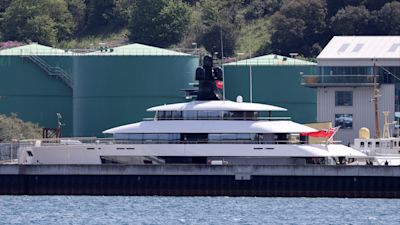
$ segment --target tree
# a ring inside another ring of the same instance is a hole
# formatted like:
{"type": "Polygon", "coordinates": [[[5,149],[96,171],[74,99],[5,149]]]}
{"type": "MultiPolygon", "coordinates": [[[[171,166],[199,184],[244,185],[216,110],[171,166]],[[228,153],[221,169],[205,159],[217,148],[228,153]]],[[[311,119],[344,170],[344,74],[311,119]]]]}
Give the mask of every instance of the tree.
{"type": "Polygon", "coordinates": [[[86,15],[86,5],[84,0],[66,0],[69,12],[73,15],[72,16],[75,26],[75,31],[82,31],[85,25],[86,15]]]}
{"type": "Polygon", "coordinates": [[[46,37],[51,38],[45,43],[47,44],[54,45],[58,41],[67,39],[72,36],[74,25],[71,13],[68,11],[66,2],[62,0],[38,0],[34,1],[14,0],[6,10],[4,14],[4,17],[2,25],[3,32],[3,39],[8,40],[26,41],[29,40],[44,43],[42,37],[46,37]],[[40,28],[42,22],[43,24],[44,28],[40,28]]]}
{"type": "Polygon", "coordinates": [[[0,114],[0,142],[5,141],[10,141],[14,139],[20,140],[23,139],[28,139],[41,138],[41,128],[36,124],[34,124],[30,122],[25,122],[18,118],[16,114],[11,114],[11,116],[7,116],[0,114]]]}
{"type": "Polygon", "coordinates": [[[248,0],[244,2],[245,7],[244,10],[244,18],[247,20],[252,20],[264,17],[264,16],[273,14],[274,13],[279,10],[282,4],[282,0],[248,0]]]}
{"type": "Polygon", "coordinates": [[[271,48],[274,52],[287,55],[291,52],[298,52],[308,57],[311,56],[315,56],[317,50],[318,51],[321,42],[323,43],[327,42],[326,29],[327,31],[326,18],[327,13],[326,8],[326,4],[324,0],[303,0],[301,1],[293,0],[284,1],[280,10],[271,17],[271,23],[273,30],[271,37],[271,48]]]}
{"type": "Polygon", "coordinates": [[[218,57],[221,58],[221,33],[222,35],[223,44],[224,52],[224,56],[230,56],[234,54],[237,38],[238,30],[240,29],[241,19],[237,17],[241,4],[241,0],[223,1],[205,0],[200,1],[201,11],[201,19],[204,26],[202,32],[198,32],[198,35],[196,39],[197,43],[205,47],[206,50],[211,53],[218,52],[218,57]]]}
{"type": "Polygon", "coordinates": [[[190,20],[189,9],[187,5],[177,0],[137,0],[135,9],[133,10],[129,28],[130,33],[129,38],[131,41],[146,44],[155,45],[161,47],[166,47],[179,42],[183,38],[187,31],[190,20]]]}
{"type": "Polygon", "coordinates": [[[128,25],[135,6],[136,0],[115,0],[115,5],[113,9],[113,13],[115,16],[113,23],[114,24],[117,26],[124,27],[125,27],[128,25]]]}
{"type": "Polygon", "coordinates": [[[336,15],[332,19],[332,29],[335,35],[357,35],[372,34],[376,33],[376,28],[373,26],[369,26],[373,23],[373,19],[370,13],[365,6],[348,6],[343,9],[339,10],[336,15]]]}
{"type": "Polygon", "coordinates": [[[105,26],[110,25],[114,17],[113,9],[115,6],[115,0],[86,0],[87,8],[87,17],[86,30],[89,32],[97,31],[105,26]]]}
{"type": "Polygon", "coordinates": [[[39,16],[34,16],[34,17],[27,20],[26,26],[25,30],[22,31],[22,35],[27,36],[29,36],[30,39],[43,44],[47,45],[51,45],[57,42],[57,31],[55,22],[47,15],[37,15],[39,16]]]}
{"type": "Polygon", "coordinates": [[[303,52],[303,43],[305,32],[304,32],[306,28],[304,20],[295,18],[288,18],[280,13],[278,12],[273,15],[271,19],[271,23],[274,28],[274,32],[272,33],[271,40],[271,47],[275,53],[287,55],[291,52],[303,52]]]}
{"type": "Polygon", "coordinates": [[[377,26],[380,32],[380,34],[393,35],[399,35],[400,33],[400,2],[394,1],[395,2],[386,3],[380,10],[376,12],[377,26]]]}

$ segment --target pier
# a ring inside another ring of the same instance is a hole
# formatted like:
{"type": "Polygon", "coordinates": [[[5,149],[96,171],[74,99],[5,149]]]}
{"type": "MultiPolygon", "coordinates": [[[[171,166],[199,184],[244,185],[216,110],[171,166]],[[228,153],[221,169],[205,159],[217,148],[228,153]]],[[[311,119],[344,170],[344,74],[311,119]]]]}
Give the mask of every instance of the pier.
{"type": "Polygon", "coordinates": [[[367,198],[400,198],[400,167],[381,166],[283,166],[237,165],[0,165],[0,195],[134,195],[138,196],[147,195],[176,196],[248,196],[271,197],[328,197],[367,198]]]}

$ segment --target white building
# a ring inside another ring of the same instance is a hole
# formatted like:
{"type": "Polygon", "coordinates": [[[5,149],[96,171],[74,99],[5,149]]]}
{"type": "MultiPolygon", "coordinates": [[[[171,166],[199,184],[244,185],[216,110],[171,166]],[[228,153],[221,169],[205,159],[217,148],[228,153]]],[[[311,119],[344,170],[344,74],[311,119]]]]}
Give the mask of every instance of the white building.
{"type": "Polygon", "coordinates": [[[335,138],[342,141],[346,144],[353,143],[353,139],[358,137],[358,132],[361,127],[366,127],[370,129],[372,137],[375,133],[375,114],[373,96],[374,98],[374,67],[377,75],[377,86],[379,93],[378,103],[379,121],[380,131],[382,128],[382,111],[390,111],[390,120],[394,120],[394,115],[395,111],[399,111],[400,71],[400,36],[335,36],[322,51],[317,58],[318,64],[318,70],[317,75],[303,75],[302,80],[302,84],[309,87],[317,88],[317,118],[318,122],[332,121],[335,126],[342,126],[335,138]]]}

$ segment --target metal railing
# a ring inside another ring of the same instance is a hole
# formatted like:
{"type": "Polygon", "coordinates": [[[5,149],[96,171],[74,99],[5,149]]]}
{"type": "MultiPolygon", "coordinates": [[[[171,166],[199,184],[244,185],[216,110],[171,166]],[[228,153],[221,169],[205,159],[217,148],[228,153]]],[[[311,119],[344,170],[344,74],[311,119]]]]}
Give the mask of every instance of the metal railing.
{"type": "Polygon", "coordinates": [[[286,120],[291,120],[291,117],[236,117],[196,117],[198,118],[193,117],[185,118],[181,117],[165,118],[156,118],[152,117],[154,118],[143,118],[144,121],[160,121],[167,120],[165,121],[174,120],[224,120],[229,121],[227,120],[240,121],[259,121],[286,120]]]}
{"type": "Polygon", "coordinates": [[[29,56],[25,56],[25,57],[35,64],[50,76],[54,76],[59,78],[66,84],[71,88],[73,87],[73,83],[70,75],[67,74],[63,69],[59,67],[55,67],[51,66],[44,61],[44,60],[37,56],[31,55],[29,56]]]}
{"type": "Polygon", "coordinates": [[[18,149],[20,146],[18,142],[16,143],[12,142],[8,142],[6,143],[0,143],[0,164],[11,163],[15,162],[16,159],[17,161],[18,155],[18,149]]]}
{"type": "MultiPolygon", "coordinates": [[[[35,146],[49,146],[72,145],[121,145],[144,144],[280,144],[294,144],[298,145],[303,144],[310,144],[306,141],[294,140],[199,140],[193,141],[189,140],[185,141],[179,140],[143,140],[118,139],[108,138],[63,138],[59,139],[48,139],[26,140],[21,140],[18,145],[22,147],[35,146]]],[[[315,144],[326,144],[326,142],[322,141],[315,144]]],[[[340,143],[336,141],[332,143],[340,143]]]]}
{"type": "MultiPolygon", "coordinates": [[[[337,85],[344,86],[373,86],[374,84],[374,76],[372,75],[303,75],[301,78],[301,84],[305,86],[333,86],[337,85]]],[[[381,83],[381,76],[377,75],[377,83],[381,83]]]]}

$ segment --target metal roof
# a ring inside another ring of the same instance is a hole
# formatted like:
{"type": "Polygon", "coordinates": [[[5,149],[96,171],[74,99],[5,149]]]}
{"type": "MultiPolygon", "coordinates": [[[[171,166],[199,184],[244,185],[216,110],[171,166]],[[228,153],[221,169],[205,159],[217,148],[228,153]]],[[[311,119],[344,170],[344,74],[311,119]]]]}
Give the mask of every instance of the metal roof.
{"type": "Polygon", "coordinates": [[[50,47],[42,45],[36,43],[32,43],[27,45],[16,47],[4,49],[0,50],[0,55],[9,56],[31,55],[36,55],[51,56],[49,55],[66,56],[73,55],[74,53],[64,50],[50,47]]]}
{"type": "Polygon", "coordinates": [[[317,65],[316,63],[304,60],[289,57],[273,54],[268,54],[270,55],[266,55],[248,59],[227,63],[223,65],[226,66],[250,66],[248,65],[257,66],[288,66],[317,65]]]}
{"type": "Polygon", "coordinates": [[[163,55],[172,56],[191,56],[188,54],[179,52],[165,49],[152,46],[144,45],[145,44],[133,43],[135,44],[131,44],[117,47],[113,48],[106,48],[102,51],[98,51],[85,54],[86,55],[112,55],[118,56],[122,55],[127,56],[165,56],[163,55]]]}
{"type": "Polygon", "coordinates": [[[316,59],[373,59],[371,58],[380,59],[400,59],[400,36],[334,36],[331,40],[319,55],[316,59]]]}

